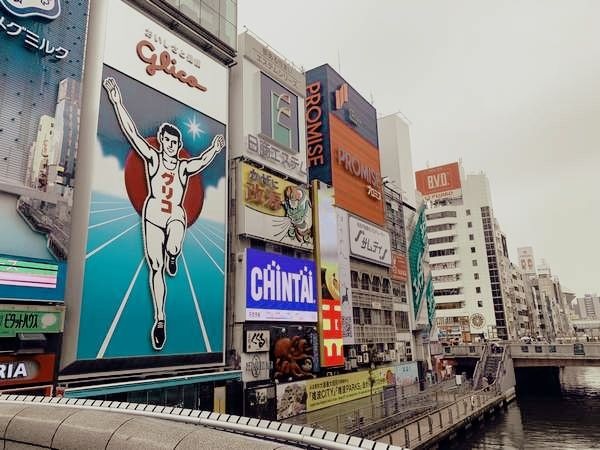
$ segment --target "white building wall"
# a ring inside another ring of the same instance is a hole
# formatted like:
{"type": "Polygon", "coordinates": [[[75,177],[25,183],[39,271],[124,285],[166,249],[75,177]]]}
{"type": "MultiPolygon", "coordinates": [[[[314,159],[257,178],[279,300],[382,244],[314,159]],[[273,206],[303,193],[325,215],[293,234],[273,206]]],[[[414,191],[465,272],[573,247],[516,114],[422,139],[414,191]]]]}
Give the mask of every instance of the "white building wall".
{"type": "MultiPolygon", "coordinates": [[[[448,256],[430,256],[430,265],[434,279],[434,287],[437,292],[443,289],[461,289],[458,295],[436,295],[438,324],[444,329],[443,318],[462,318],[463,322],[461,331],[490,338],[493,334],[492,328],[496,325],[484,234],[480,207],[492,205],[488,180],[484,174],[470,175],[465,176],[461,174],[462,197],[431,205],[427,212],[428,218],[428,237],[430,241],[430,252],[437,250],[454,249],[455,254],[448,256]],[[431,239],[453,236],[455,241],[448,243],[432,244],[431,239]],[[462,302],[465,306],[455,309],[440,309],[446,303],[462,302]],[[439,231],[431,231],[431,227],[446,224],[454,226],[451,230],[439,231]],[[440,281],[439,276],[457,275],[461,278],[456,281],[440,281]],[[456,217],[435,218],[437,213],[455,213],[456,217]]],[[[463,335],[457,334],[453,336],[459,338],[463,335]]]]}
{"type": "Polygon", "coordinates": [[[381,170],[381,174],[383,178],[387,177],[400,187],[404,201],[414,207],[418,204],[415,193],[415,183],[412,159],[409,125],[397,114],[393,114],[378,119],[378,134],[380,154],[381,170]]]}

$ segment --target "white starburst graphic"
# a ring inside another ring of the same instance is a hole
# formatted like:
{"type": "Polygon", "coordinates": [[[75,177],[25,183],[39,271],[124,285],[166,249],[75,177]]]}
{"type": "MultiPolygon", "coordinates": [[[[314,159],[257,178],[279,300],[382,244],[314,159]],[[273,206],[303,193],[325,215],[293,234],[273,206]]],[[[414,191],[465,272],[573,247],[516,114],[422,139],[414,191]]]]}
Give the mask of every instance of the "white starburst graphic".
{"type": "Polygon", "coordinates": [[[205,133],[205,131],[201,129],[200,124],[197,120],[195,115],[194,117],[193,117],[187,121],[186,125],[188,129],[188,133],[192,135],[192,137],[194,140],[201,134],[205,133]]]}

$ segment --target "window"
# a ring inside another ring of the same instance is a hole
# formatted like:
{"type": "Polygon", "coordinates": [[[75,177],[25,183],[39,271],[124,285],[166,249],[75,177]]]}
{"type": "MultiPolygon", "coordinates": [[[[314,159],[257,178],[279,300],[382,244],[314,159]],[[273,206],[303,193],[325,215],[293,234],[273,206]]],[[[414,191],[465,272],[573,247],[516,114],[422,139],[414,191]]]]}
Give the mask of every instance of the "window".
{"type": "Polygon", "coordinates": [[[477,294],[481,293],[481,287],[476,287],[476,293],[479,293],[477,294]]]}
{"type": "Polygon", "coordinates": [[[384,316],[384,325],[393,325],[392,320],[392,311],[385,310],[384,312],[383,310],[384,316]]]}
{"type": "Polygon", "coordinates": [[[394,314],[396,331],[399,332],[409,329],[409,323],[408,312],[402,311],[395,311],[394,314]]]}
{"type": "Polygon", "coordinates": [[[391,284],[389,279],[388,278],[384,278],[383,280],[382,287],[382,293],[390,294],[390,288],[391,284]]]}
{"type": "Polygon", "coordinates": [[[351,287],[354,288],[358,288],[359,286],[358,278],[359,280],[358,272],[353,270],[351,272],[351,287]]]}
{"type": "Polygon", "coordinates": [[[470,209],[466,209],[466,215],[469,216],[471,215],[471,213],[470,209]]]}
{"type": "Polygon", "coordinates": [[[381,282],[379,277],[378,276],[374,276],[372,277],[371,290],[374,292],[380,292],[380,288],[381,282]]]}
{"type": "Polygon", "coordinates": [[[472,222],[469,221],[467,224],[468,228],[472,228],[472,222]]]}
{"type": "Polygon", "coordinates": [[[474,279],[477,280],[479,279],[479,275],[478,273],[474,273],[474,279]]]}
{"type": "Polygon", "coordinates": [[[353,310],[353,320],[354,324],[360,324],[360,308],[354,307],[353,310]]]}
{"type": "Polygon", "coordinates": [[[482,306],[483,308],[483,302],[482,300],[478,300],[477,302],[477,306],[481,308],[482,306]]]}
{"type": "Polygon", "coordinates": [[[381,325],[382,323],[382,311],[380,310],[370,310],[371,316],[371,323],[374,325],[381,325]]]}
{"type": "Polygon", "coordinates": [[[473,234],[469,234],[469,240],[473,241],[474,239],[474,235],[473,234]]]}
{"type": "Polygon", "coordinates": [[[471,247],[471,253],[475,253],[476,252],[476,248],[475,247],[471,247]]]}
{"type": "Polygon", "coordinates": [[[372,323],[371,318],[371,310],[369,309],[362,309],[364,321],[364,324],[370,325],[372,323]]]}
{"type": "Polygon", "coordinates": [[[478,265],[477,260],[472,260],[472,264],[473,266],[477,266],[478,265]]]}
{"type": "Polygon", "coordinates": [[[429,253],[430,257],[444,256],[448,256],[455,255],[455,249],[443,249],[445,250],[440,250],[430,251],[429,253]]]}
{"type": "Polygon", "coordinates": [[[369,290],[369,283],[370,285],[369,275],[364,273],[363,273],[361,277],[361,289],[365,290],[369,290]]]}

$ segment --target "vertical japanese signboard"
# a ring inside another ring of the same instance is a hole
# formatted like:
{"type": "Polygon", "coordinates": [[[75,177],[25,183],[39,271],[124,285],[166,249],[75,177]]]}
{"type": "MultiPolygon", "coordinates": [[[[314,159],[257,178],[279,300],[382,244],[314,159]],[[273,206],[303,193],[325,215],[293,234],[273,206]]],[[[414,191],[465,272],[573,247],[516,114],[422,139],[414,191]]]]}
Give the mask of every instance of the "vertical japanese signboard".
{"type": "Polygon", "coordinates": [[[350,255],[350,246],[348,232],[348,213],[342,209],[336,208],[337,228],[337,259],[339,271],[340,293],[342,321],[342,333],[344,345],[351,345],[355,343],[354,336],[353,309],[351,282],[350,255]]]}
{"type": "Polygon", "coordinates": [[[0,104],[0,230],[0,298],[14,300],[64,301],[66,268],[71,230],[71,212],[77,154],[82,76],[87,27],[88,1],[66,2],[61,0],[31,1],[1,0],[0,5],[0,57],[4,67],[0,82],[2,97],[0,104]]]}
{"type": "Polygon", "coordinates": [[[321,341],[321,366],[326,367],[340,366],[344,364],[342,325],[342,310],[340,298],[340,286],[336,231],[336,224],[337,220],[333,203],[333,189],[317,182],[313,182],[314,201],[316,213],[315,222],[318,228],[316,243],[317,267],[320,267],[319,280],[319,325],[321,341]]]}

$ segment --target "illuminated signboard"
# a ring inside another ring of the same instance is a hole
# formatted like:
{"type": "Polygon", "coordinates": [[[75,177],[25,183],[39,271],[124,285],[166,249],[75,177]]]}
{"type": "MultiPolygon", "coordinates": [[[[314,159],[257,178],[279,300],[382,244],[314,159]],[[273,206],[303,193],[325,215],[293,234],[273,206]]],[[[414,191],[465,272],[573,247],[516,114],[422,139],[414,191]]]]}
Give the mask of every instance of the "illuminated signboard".
{"type": "Polygon", "coordinates": [[[185,360],[188,365],[224,365],[225,296],[227,243],[226,220],[226,141],[228,72],[226,68],[120,0],[109,0],[105,51],[100,73],[96,74],[101,86],[96,147],[90,150],[94,154],[91,181],[91,204],[89,212],[80,315],[67,322],[66,335],[78,337],[76,346],[68,345],[62,361],[63,367],[73,363],[77,371],[109,369],[123,370],[132,366],[150,369],[185,360]]]}
{"type": "Polygon", "coordinates": [[[248,164],[241,163],[241,196],[243,200],[238,203],[241,210],[238,214],[238,231],[242,234],[249,235],[295,247],[309,249],[313,248],[312,207],[308,187],[284,179],[273,175],[248,164]]]}
{"type": "Polygon", "coordinates": [[[240,62],[230,69],[231,76],[230,95],[232,107],[232,125],[229,133],[231,154],[233,158],[242,157],[247,158],[301,183],[306,183],[308,179],[306,156],[306,137],[304,119],[304,105],[305,85],[304,74],[283,58],[248,33],[243,33],[239,38],[239,48],[240,62]]]}
{"type": "Polygon", "coordinates": [[[389,266],[392,262],[390,237],[388,232],[367,223],[354,217],[350,216],[349,221],[349,230],[350,252],[355,256],[380,264],[389,266]]]}
{"type": "Polygon", "coordinates": [[[315,251],[317,259],[317,264],[320,268],[319,279],[320,292],[319,301],[319,323],[321,350],[321,366],[326,367],[332,367],[344,365],[343,346],[342,315],[337,242],[336,234],[337,228],[337,218],[333,204],[333,189],[314,181],[313,186],[313,194],[315,198],[315,221],[318,239],[315,240],[315,251]]]}
{"type": "Polygon", "coordinates": [[[13,337],[20,333],[59,333],[63,331],[64,310],[64,306],[20,305],[0,305],[0,337],[13,337]]]}
{"type": "Polygon", "coordinates": [[[289,257],[248,248],[246,252],[246,320],[257,321],[274,321],[317,322],[317,286],[316,267],[314,261],[289,257]]]}
{"type": "Polygon", "coordinates": [[[455,197],[461,193],[461,189],[460,168],[458,162],[445,165],[439,166],[418,171],[415,174],[417,189],[422,195],[424,199],[438,199],[451,197],[455,197]]]}
{"type": "MultiPolygon", "coordinates": [[[[330,135],[330,117],[333,116],[363,139],[369,146],[377,151],[378,143],[376,109],[343,79],[343,78],[327,64],[310,70],[306,72],[306,105],[305,118],[307,130],[307,143],[309,176],[311,180],[316,179],[335,187],[335,178],[332,174],[333,161],[336,157],[332,139],[330,135]]],[[[377,169],[379,172],[379,164],[377,158],[377,169]]]]}
{"type": "Polygon", "coordinates": [[[20,385],[26,385],[48,383],[52,383],[54,379],[55,354],[40,354],[38,355],[22,355],[0,356],[0,389],[6,387],[20,385]]]}
{"type": "Polygon", "coordinates": [[[37,1],[0,0],[0,55],[5,67],[10,67],[2,76],[3,100],[0,104],[0,123],[4,124],[0,136],[0,227],[3,231],[0,237],[0,299],[19,301],[35,300],[48,301],[63,301],[71,227],[71,209],[75,183],[82,72],[88,20],[88,0],[64,3],[58,0],[37,1]]]}

